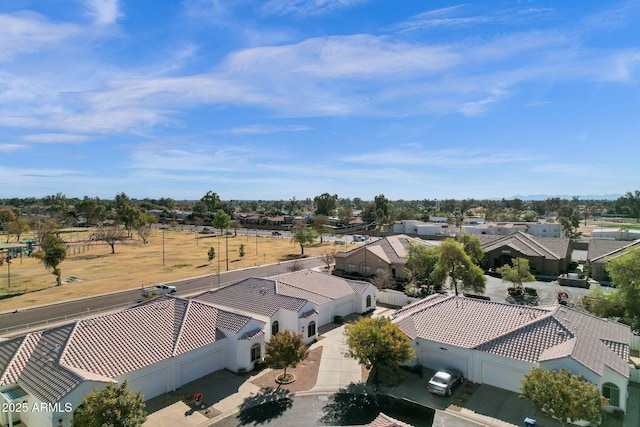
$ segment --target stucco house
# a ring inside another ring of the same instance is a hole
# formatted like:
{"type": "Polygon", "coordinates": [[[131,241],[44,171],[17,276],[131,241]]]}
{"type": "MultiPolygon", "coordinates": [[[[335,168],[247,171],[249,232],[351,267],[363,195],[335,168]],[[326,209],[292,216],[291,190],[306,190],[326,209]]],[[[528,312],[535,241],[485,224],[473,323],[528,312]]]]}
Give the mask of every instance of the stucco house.
{"type": "Polygon", "coordinates": [[[506,235],[475,235],[480,241],[484,251],[484,268],[497,268],[510,263],[512,259],[520,257],[528,259],[531,272],[537,276],[547,276],[554,277],[567,272],[571,260],[572,246],[569,238],[552,238],[536,237],[520,232],[506,235]]]}
{"type": "Polygon", "coordinates": [[[587,257],[587,261],[590,277],[598,281],[609,282],[610,278],[605,268],[610,260],[626,254],[633,249],[640,249],[640,239],[631,242],[616,240],[607,240],[591,239],[588,244],[587,257]]]}
{"type": "Polygon", "coordinates": [[[529,234],[535,237],[546,237],[557,238],[561,237],[561,227],[559,223],[539,222],[491,222],[489,223],[463,224],[463,231],[468,234],[473,235],[507,235],[519,232],[529,234]]]}
{"type": "Polygon", "coordinates": [[[19,422],[31,426],[71,426],[73,414],[86,394],[109,383],[128,381],[129,390],[142,392],[145,400],[176,389],[187,383],[217,370],[225,368],[234,371],[244,368],[251,369],[254,362],[260,358],[264,342],[264,323],[250,317],[222,310],[202,302],[166,296],[127,310],[90,319],[81,320],[59,327],[0,342],[0,401],[10,408],[19,408],[27,410],[0,412],[0,424],[11,426],[19,422]]]}
{"type": "Polygon", "coordinates": [[[193,298],[233,312],[253,317],[265,323],[265,341],[269,340],[276,333],[287,330],[302,334],[304,343],[309,343],[317,339],[319,327],[332,322],[335,315],[344,316],[354,313],[363,313],[375,308],[375,287],[367,282],[348,280],[311,270],[303,270],[269,278],[252,277],[215,290],[207,291],[193,298]]]}
{"type": "Polygon", "coordinates": [[[387,273],[391,277],[397,279],[406,279],[405,267],[407,260],[408,249],[411,244],[422,245],[428,247],[436,247],[441,242],[437,241],[422,240],[418,238],[414,238],[403,234],[388,236],[347,252],[339,252],[335,254],[335,269],[338,273],[345,274],[356,273],[360,275],[378,275],[382,273],[387,273]]]}
{"type": "Polygon", "coordinates": [[[470,381],[487,384],[515,392],[521,392],[521,382],[528,371],[537,366],[551,370],[564,368],[575,374],[581,374],[589,381],[596,385],[603,395],[610,399],[611,408],[627,409],[627,386],[630,375],[629,359],[631,332],[628,326],[598,318],[561,305],[546,307],[521,306],[454,296],[433,295],[396,311],[393,315],[393,322],[411,338],[416,357],[414,362],[433,369],[456,368],[470,381]]]}

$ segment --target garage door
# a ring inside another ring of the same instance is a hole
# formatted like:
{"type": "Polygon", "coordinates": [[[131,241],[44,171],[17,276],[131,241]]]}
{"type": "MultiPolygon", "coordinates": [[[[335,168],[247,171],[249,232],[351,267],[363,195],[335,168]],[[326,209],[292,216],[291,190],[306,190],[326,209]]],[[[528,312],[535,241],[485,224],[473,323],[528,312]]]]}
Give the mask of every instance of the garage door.
{"type": "Polygon", "coordinates": [[[210,373],[223,368],[223,353],[220,349],[184,363],[180,367],[180,382],[179,387],[187,383],[195,380],[210,373]]]}
{"type": "Polygon", "coordinates": [[[437,370],[439,369],[454,368],[460,371],[466,379],[468,377],[469,368],[467,358],[454,354],[450,351],[444,350],[439,351],[420,347],[420,363],[424,366],[431,369],[437,370]]]}
{"type": "Polygon", "coordinates": [[[345,301],[347,302],[342,302],[337,306],[335,311],[335,315],[343,316],[347,316],[353,313],[353,302],[351,301],[345,301]]]}
{"type": "Polygon", "coordinates": [[[514,392],[521,392],[521,382],[524,378],[525,372],[514,369],[510,367],[498,364],[482,361],[481,364],[481,376],[483,384],[487,384],[514,392]]]}
{"type": "Polygon", "coordinates": [[[332,308],[332,302],[318,306],[318,313],[316,321],[319,326],[322,326],[332,322],[333,320],[331,316],[332,308]]]}
{"type": "Polygon", "coordinates": [[[167,385],[168,373],[167,368],[147,375],[129,382],[128,381],[128,386],[132,393],[136,393],[137,391],[141,391],[145,401],[161,394],[167,391],[167,385]]]}

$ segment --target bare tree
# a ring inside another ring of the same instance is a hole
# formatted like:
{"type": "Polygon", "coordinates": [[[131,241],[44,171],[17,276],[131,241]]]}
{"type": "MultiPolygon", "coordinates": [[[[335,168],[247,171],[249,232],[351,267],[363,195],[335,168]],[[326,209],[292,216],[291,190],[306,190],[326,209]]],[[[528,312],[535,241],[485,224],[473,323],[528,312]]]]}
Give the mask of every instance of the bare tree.
{"type": "Polygon", "coordinates": [[[115,254],[115,243],[128,239],[128,235],[127,231],[123,229],[116,225],[111,226],[103,226],[99,227],[96,233],[96,240],[100,240],[106,242],[111,248],[111,253],[115,254]]]}
{"type": "Polygon", "coordinates": [[[395,278],[394,280],[388,271],[382,271],[377,273],[369,280],[377,289],[394,288],[396,285],[395,278]]]}
{"type": "Polygon", "coordinates": [[[294,260],[290,265],[289,264],[288,271],[293,272],[302,270],[303,268],[301,264],[298,260],[294,260]]]}
{"type": "Polygon", "coordinates": [[[335,252],[324,252],[321,258],[324,263],[325,263],[326,269],[328,271],[330,271],[332,266],[335,261],[335,252]]]}

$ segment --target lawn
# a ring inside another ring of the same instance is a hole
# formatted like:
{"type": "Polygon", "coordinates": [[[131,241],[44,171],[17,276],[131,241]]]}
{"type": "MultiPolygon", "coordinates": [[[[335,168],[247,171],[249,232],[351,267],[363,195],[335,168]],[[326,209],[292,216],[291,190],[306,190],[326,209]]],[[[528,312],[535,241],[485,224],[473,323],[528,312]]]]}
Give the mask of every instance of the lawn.
{"type": "MultiPolygon", "coordinates": [[[[154,230],[147,245],[134,238],[115,245],[115,255],[107,244],[90,241],[91,231],[71,233],[62,237],[69,243],[68,255],[61,265],[63,286],[55,286],[55,278],[38,259],[26,257],[13,259],[10,268],[10,288],[8,266],[5,262],[0,268],[0,311],[10,310],[140,287],[192,277],[207,275],[226,270],[234,270],[258,265],[274,263],[295,257],[300,254],[300,247],[289,239],[240,234],[219,237],[215,235],[199,235],[198,239],[193,232],[166,230],[154,230]],[[207,260],[209,248],[214,248],[216,257],[211,261],[207,260]],[[239,248],[242,243],[246,254],[241,258],[239,248]],[[228,240],[228,258],[224,246],[228,240]]],[[[305,247],[305,255],[316,256],[344,249],[332,243],[305,247]]]]}

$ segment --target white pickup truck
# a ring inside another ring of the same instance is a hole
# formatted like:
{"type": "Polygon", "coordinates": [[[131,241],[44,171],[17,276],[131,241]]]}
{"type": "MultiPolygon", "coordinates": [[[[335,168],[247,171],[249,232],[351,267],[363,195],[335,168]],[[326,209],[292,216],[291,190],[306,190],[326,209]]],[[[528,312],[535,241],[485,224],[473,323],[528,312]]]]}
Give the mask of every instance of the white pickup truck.
{"type": "Polygon", "coordinates": [[[162,284],[151,287],[143,288],[142,291],[142,297],[152,297],[160,295],[168,294],[172,294],[176,292],[176,288],[177,287],[163,284],[162,284]]]}

